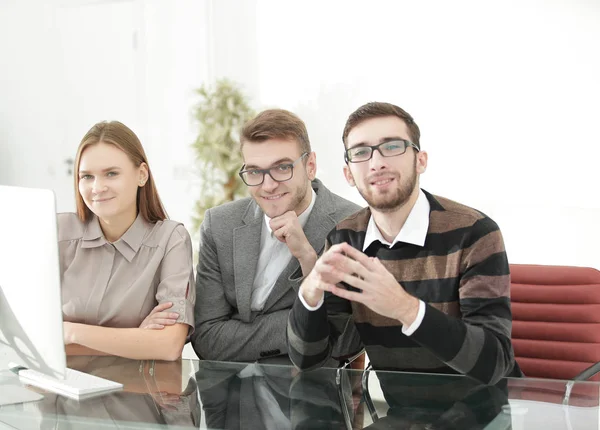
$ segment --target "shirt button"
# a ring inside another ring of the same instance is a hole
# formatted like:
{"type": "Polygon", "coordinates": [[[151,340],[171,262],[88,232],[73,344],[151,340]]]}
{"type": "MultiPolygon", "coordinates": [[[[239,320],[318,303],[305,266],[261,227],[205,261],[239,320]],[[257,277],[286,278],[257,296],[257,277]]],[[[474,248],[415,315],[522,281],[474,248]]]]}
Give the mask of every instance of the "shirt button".
{"type": "Polygon", "coordinates": [[[183,305],[185,303],[184,300],[180,300],[179,303],[181,305],[183,305]]]}

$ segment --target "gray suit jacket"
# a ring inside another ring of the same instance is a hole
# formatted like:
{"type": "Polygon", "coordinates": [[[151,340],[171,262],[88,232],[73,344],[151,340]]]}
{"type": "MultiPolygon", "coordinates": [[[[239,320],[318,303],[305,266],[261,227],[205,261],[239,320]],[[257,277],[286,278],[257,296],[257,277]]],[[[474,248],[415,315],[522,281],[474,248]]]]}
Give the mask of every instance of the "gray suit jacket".
{"type": "MultiPolygon", "coordinates": [[[[288,363],[287,356],[286,330],[289,312],[297,296],[299,287],[303,278],[301,268],[297,259],[293,258],[280,275],[261,312],[251,312],[251,295],[260,248],[261,230],[264,224],[264,213],[252,198],[246,198],[207,210],[201,229],[200,250],[196,281],[195,330],[191,340],[195,351],[202,359],[228,361],[252,361],[279,357],[288,363]]],[[[318,254],[322,253],[327,235],[339,221],[360,209],[357,205],[332,193],[318,180],[313,180],[312,186],[316,193],[315,204],[304,228],[305,236],[318,254]]]]}

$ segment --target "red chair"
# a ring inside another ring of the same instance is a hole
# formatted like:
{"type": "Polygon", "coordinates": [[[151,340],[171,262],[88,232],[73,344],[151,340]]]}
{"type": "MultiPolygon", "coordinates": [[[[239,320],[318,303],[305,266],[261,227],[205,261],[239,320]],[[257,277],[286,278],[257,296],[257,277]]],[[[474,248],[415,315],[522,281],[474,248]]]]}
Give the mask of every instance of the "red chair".
{"type": "Polygon", "coordinates": [[[521,265],[511,265],[511,297],[513,320],[512,339],[516,360],[526,377],[548,378],[567,380],[587,380],[600,381],[600,300],[600,271],[590,268],[559,266],[521,265]]]}

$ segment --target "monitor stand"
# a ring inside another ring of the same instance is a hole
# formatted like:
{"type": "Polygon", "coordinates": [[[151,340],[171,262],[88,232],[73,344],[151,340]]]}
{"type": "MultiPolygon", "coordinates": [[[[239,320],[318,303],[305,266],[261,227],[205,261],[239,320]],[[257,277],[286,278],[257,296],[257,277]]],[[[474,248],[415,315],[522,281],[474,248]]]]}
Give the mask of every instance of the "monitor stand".
{"type": "Polygon", "coordinates": [[[29,389],[25,388],[20,380],[18,375],[7,369],[0,371],[0,406],[10,405],[42,400],[44,396],[29,389]]]}

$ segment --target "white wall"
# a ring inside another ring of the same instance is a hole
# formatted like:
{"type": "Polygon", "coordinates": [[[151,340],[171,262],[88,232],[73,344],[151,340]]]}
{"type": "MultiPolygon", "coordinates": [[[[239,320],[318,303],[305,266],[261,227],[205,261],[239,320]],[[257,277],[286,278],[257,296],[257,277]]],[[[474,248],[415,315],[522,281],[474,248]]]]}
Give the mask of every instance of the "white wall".
{"type": "Polygon", "coordinates": [[[126,123],[138,134],[145,148],[163,200],[171,217],[190,225],[194,196],[193,158],[190,147],[195,137],[196,126],[192,117],[192,106],[197,100],[194,90],[207,80],[208,68],[207,3],[193,0],[147,0],[101,1],[55,0],[43,2],[0,1],[0,54],[3,59],[0,77],[0,183],[25,186],[53,188],[57,194],[59,210],[73,210],[72,177],[68,175],[64,159],[74,156],[81,137],[96,121],[117,119],[126,123]],[[109,49],[102,49],[102,41],[109,45],[109,49]],[[130,86],[125,89],[120,87],[124,82],[130,86]]]}
{"type": "Polygon", "coordinates": [[[34,186],[45,183],[52,187],[67,188],[72,183],[65,180],[67,167],[63,162],[66,157],[55,147],[61,143],[64,135],[59,125],[61,121],[59,105],[62,96],[56,83],[61,81],[60,48],[53,21],[54,17],[53,8],[47,4],[36,4],[7,0],[0,3],[0,115],[0,184],[19,184],[25,186],[34,186]]]}
{"type": "Polygon", "coordinates": [[[600,170],[596,168],[600,130],[596,125],[600,112],[600,2],[559,0],[550,2],[534,0],[483,2],[474,0],[440,1],[327,1],[282,2],[274,0],[259,0],[257,16],[261,101],[264,105],[285,107],[297,112],[306,120],[320,164],[319,176],[334,190],[360,203],[359,195],[348,188],[343,179],[341,133],[346,117],[361,104],[374,100],[394,102],[413,114],[422,131],[422,148],[429,152],[429,167],[420,184],[430,191],[476,207],[496,219],[504,233],[511,262],[588,265],[600,268],[600,229],[597,221],[600,217],[600,170]]]}
{"type": "MultiPolygon", "coordinates": [[[[474,0],[374,1],[344,1],[208,0],[129,0],[135,9],[136,129],[146,148],[163,198],[171,217],[188,223],[199,185],[193,174],[193,161],[189,147],[196,133],[190,110],[196,99],[192,89],[223,75],[239,81],[258,108],[280,106],[297,112],[306,120],[319,163],[319,176],[336,192],[361,203],[359,195],[345,184],[342,174],[341,130],[348,114],[361,104],[373,100],[391,101],[411,111],[422,130],[422,147],[429,152],[430,164],[421,184],[431,192],[461,201],[488,213],[501,225],[511,262],[588,265],[600,268],[599,231],[596,220],[600,218],[600,172],[596,167],[600,130],[596,125],[600,112],[599,1],[537,0],[479,2],[474,0]]],[[[47,2],[0,1],[0,95],[0,182],[34,186],[71,187],[71,181],[64,179],[64,154],[56,149],[66,147],[74,154],[78,140],[65,137],[65,119],[85,101],[69,106],[60,90],[65,83],[55,8],[95,3],[83,0],[55,0],[47,2]]],[[[111,30],[107,22],[89,22],[103,34],[111,30]]],[[[82,133],[92,124],[81,124],[82,133]]]]}
{"type": "Polygon", "coordinates": [[[194,157],[190,146],[195,141],[197,126],[192,115],[192,107],[198,100],[195,90],[208,80],[209,67],[208,54],[208,11],[206,2],[194,0],[140,0],[144,13],[144,35],[146,55],[145,94],[146,123],[143,143],[147,150],[163,202],[171,218],[185,223],[187,227],[191,226],[192,212],[199,185],[194,172],[194,157]]]}
{"type": "Polygon", "coordinates": [[[209,28],[209,78],[213,79],[221,77],[227,77],[241,85],[243,91],[250,99],[257,101],[260,96],[260,89],[258,39],[257,0],[205,0],[209,16],[208,24],[209,28]]]}

